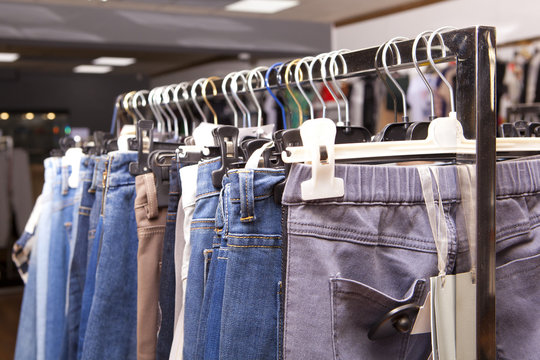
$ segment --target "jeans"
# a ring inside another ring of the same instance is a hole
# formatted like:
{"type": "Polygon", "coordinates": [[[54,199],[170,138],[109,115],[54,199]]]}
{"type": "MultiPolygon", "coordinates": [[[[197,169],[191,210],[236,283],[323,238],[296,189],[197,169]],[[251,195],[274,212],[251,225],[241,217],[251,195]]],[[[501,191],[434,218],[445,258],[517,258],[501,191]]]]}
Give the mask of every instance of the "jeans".
{"type": "Polygon", "coordinates": [[[175,264],[175,249],[176,219],[181,190],[179,180],[178,163],[173,160],[169,172],[170,187],[169,188],[169,200],[167,212],[166,223],[162,252],[162,258],[161,275],[159,285],[159,323],[160,323],[157,340],[156,355],[156,360],[167,360],[169,357],[173,339],[175,320],[175,303],[176,287],[175,264]]]}
{"type": "Polygon", "coordinates": [[[198,163],[197,190],[196,203],[191,224],[191,231],[190,235],[191,251],[188,274],[184,316],[184,337],[183,360],[197,359],[197,348],[199,332],[199,321],[201,317],[201,310],[204,294],[208,257],[208,250],[212,249],[215,225],[215,216],[220,190],[215,188],[212,183],[212,171],[219,169],[221,165],[220,159],[214,159],[198,163]]]}
{"type": "Polygon", "coordinates": [[[135,178],[128,172],[129,163],[137,160],[137,152],[111,152],[109,156],[106,184],[104,191],[104,205],[102,209],[103,229],[102,241],[99,247],[99,260],[97,266],[95,278],[95,289],[84,340],[82,359],[132,359],[136,358],[137,278],[137,249],[138,245],[136,224],[134,211],[135,191],[135,178]]]}
{"type": "Polygon", "coordinates": [[[45,180],[41,196],[40,195],[43,216],[40,216],[33,235],[36,237],[32,256],[29,261],[28,274],[28,279],[24,291],[20,315],[15,353],[15,360],[31,360],[44,358],[44,342],[40,343],[39,349],[42,351],[38,357],[38,346],[40,335],[44,341],[45,327],[46,285],[47,278],[46,263],[43,262],[48,259],[47,253],[49,248],[50,238],[50,223],[47,214],[51,213],[53,190],[58,180],[57,174],[60,167],[60,159],[56,158],[50,158],[45,160],[44,164],[45,170],[45,180]],[[46,281],[38,288],[38,281],[46,281]],[[38,278],[38,263],[41,270],[40,276],[38,278]]]}
{"type": "Polygon", "coordinates": [[[77,353],[77,359],[81,359],[85,336],[90,312],[95,289],[96,272],[99,254],[99,245],[101,240],[102,228],[102,219],[101,215],[104,198],[104,190],[107,173],[105,172],[108,166],[108,156],[96,157],[92,181],[88,191],[91,195],[93,192],[95,198],[89,214],[88,224],[86,272],[85,277],[81,303],[81,312],[79,326],[77,353]]]}
{"type": "Polygon", "coordinates": [[[67,343],[65,347],[66,353],[66,359],[77,359],[77,349],[79,338],[79,327],[81,316],[81,308],[87,267],[88,245],[88,237],[90,213],[95,201],[95,191],[90,191],[92,185],[94,172],[95,162],[92,157],[84,157],[81,162],[80,173],[79,189],[81,193],[81,198],[76,215],[78,219],[76,229],[74,226],[74,244],[69,276],[68,306],[66,322],[67,335],[65,339],[67,343]]]}
{"type": "Polygon", "coordinates": [[[136,197],[134,206],[137,225],[137,231],[139,243],[137,255],[137,278],[138,282],[137,293],[137,360],[155,359],[156,355],[157,336],[159,327],[159,289],[162,261],[163,244],[167,213],[167,208],[158,208],[158,204],[154,173],[146,173],[136,177],[136,197]]]}
{"type": "Polygon", "coordinates": [[[210,321],[207,327],[220,329],[219,339],[208,339],[207,345],[212,359],[277,359],[278,343],[279,296],[281,276],[281,207],[274,202],[273,186],[284,179],[284,170],[263,169],[247,170],[230,170],[228,176],[230,183],[229,194],[225,193],[223,205],[224,223],[222,235],[222,245],[219,250],[218,260],[217,264],[226,270],[221,291],[215,291],[214,295],[218,301],[213,307],[221,314],[221,319],[216,322],[210,321]],[[219,344],[219,357],[216,351],[219,344]]]}
{"type": "MultiPolygon", "coordinates": [[[[399,333],[382,339],[368,340],[367,332],[389,311],[401,305],[411,303],[422,304],[428,291],[429,277],[437,275],[437,253],[427,214],[417,169],[411,166],[336,165],[336,176],[344,179],[346,192],[343,198],[307,202],[301,199],[300,184],[312,176],[308,165],[293,165],[282,202],[285,206],[286,256],[283,339],[284,359],[426,359],[431,351],[429,334],[412,335],[399,333]]],[[[527,279],[539,275],[540,234],[537,229],[540,222],[540,161],[535,161],[497,163],[497,343],[499,356],[506,358],[534,358],[540,347],[536,339],[540,335],[535,317],[529,312],[540,294],[540,285],[527,279]]],[[[440,192],[449,233],[448,273],[466,272],[470,270],[469,248],[456,166],[439,167],[440,192]]]]}
{"type": "Polygon", "coordinates": [[[70,253],[70,247],[72,232],[73,213],[74,205],[77,201],[75,197],[76,189],[69,187],[68,181],[71,171],[69,166],[62,166],[60,174],[61,186],[54,188],[52,211],[47,218],[51,225],[51,234],[49,248],[46,307],[45,352],[45,359],[60,359],[63,352],[62,348],[64,341],[62,334],[65,333],[67,283],[70,253]]]}

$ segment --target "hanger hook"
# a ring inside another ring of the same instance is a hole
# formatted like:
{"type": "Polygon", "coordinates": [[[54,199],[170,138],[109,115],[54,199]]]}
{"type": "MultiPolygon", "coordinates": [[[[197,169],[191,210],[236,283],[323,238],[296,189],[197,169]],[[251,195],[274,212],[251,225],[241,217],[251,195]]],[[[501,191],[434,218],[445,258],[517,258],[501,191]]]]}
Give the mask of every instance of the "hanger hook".
{"type": "Polygon", "coordinates": [[[157,105],[159,110],[165,119],[166,120],[167,128],[166,132],[171,133],[173,130],[172,123],[170,115],[164,108],[164,104],[166,103],[166,99],[164,96],[165,88],[167,87],[163,86],[159,86],[161,87],[158,87],[157,100],[157,105]]]}
{"type": "Polygon", "coordinates": [[[166,110],[172,118],[173,120],[173,127],[174,139],[177,139],[179,136],[179,132],[178,119],[176,115],[170,105],[171,100],[172,100],[169,94],[169,92],[173,92],[173,97],[174,95],[174,89],[176,85],[172,84],[167,86],[164,89],[163,96],[163,100],[164,100],[163,104],[166,110]]]}
{"type": "Polygon", "coordinates": [[[129,116],[131,118],[134,120],[134,124],[136,121],[136,114],[132,111],[131,110],[130,105],[130,101],[136,92],[137,91],[131,91],[124,95],[124,96],[122,100],[122,106],[126,112],[129,116]]]}
{"type": "Polygon", "coordinates": [[[182,118],[184,129],[184,134],[189,137],[189,130],[188,121],[184,111],[180,103],[179,94],[179,90],[182,89],[183,91],[183,98],[185,102],[185,99],[184,94],[186,94],[187,90],[186,91],[188,84],[187,82],[182,82],[175,87],[173,91],[173,101],[175,104],[182,118]]]}
{"type": "Polygon", "coordinates": [[[334,86],[338,93],[339,93],[345,104],[345,119],[344,123],[346,127],[350,127],[350,121],[349,100],[345,95],[343,91],[337,82],[336,75],[339,75],[339,66],[336,61],[336,58],[339,57],[342,63],[343,71],[342,75],[346,74],[348,71],[346,62],[343,54],[351,51],[347,49],[341,49],[343,50],[334,51],[331,57],[329,68],[333,86],[334,86]]]}
{"type": "MultiPolygon", "coordinates": [[[[337,50],[329,53],[319,61],[321,61],[321,75],[324,85],[328,90],[333,99],[336,104],[338,113],[338,118],[337,125],[339,126],[343,126],[344,124],[342,120],[341,111],[341,107],[338,99],[334,91],[330,85],[329,84],[327,79],[326,66],[326,61],[330,58],[337,54],[337,50]]],[[[331,65],[328,66],[331,67],[331,65]]]]}
{"type": "Polygon", "coordinates": [[[138,99],[140,96],[141,100],[141,106],[146,106],[147,102],[144,96],[144,94],[148,94],[150,92],[147,90],[140,90],[135,93],[132,98],[132,107],[134,111],[138,117],[138,120],[143,120],[144,118],[143,114],[142,114],[138,108],[139,106],[138,99]]]}
{"type": "Polygon", "coordinates": [[[309,56],[303,58],[299,60],[295,68],[294,74],[294,78],[300,92],[303,96],[305,100],[308,104],[310,111],[310,119],[314,119],[314,111],[312,102],[307,95],[301,84],[303,80],[303,72],[301,69],[302,65],[306,65],[309,70],[309,66],[306,62],[315,60],[313,56],[309,56]]]}
{"type": "Polygon", "coordinates": [[[322,111],[323,109],[322,118],[326,117],[326,104],[320,93],[317,89],[314,83],[313,76],[313,70],[314,66],[317,62],[321,64],[321,78],[323,73],[323,69],[322,59],[328,55],[327,53],[323,53],[316,56],[309,66],[308,77],[309,75],[309,81],[317,97],[322,105],[322,111]]]}
{"type": "Polygon", "coordinates": [[[389,40],[384,46],[382,55],[382,59],[384,70],[392,82],[396,87],[400,93],[402,97],[403,107],[403,121],[408,123],[407,109],[406,94],[403,89],[391,74],[388,68],[386,57],[389,46],[394,46],[397,54],[397,60],[395,65],[401,64],[401,56],[399,50],[395,44],[396,41],[404,41],[410,39],[403,37],[396,37],[389,40]]]}
{"type": "Polygon", "coordinates": [[[301,59],[299,57],[298,59],[292,60],[287,66],[285,72],[285,82],[286,88],[296,105],[298,110],[299,124],[300,126],[303,122],[303,113],[302,108],[299,102],[290,87],[289,77],[289,73],[291,73],[291,70],[292,66],[296,65],[301,59]]]}
{"type": "Polygon", "coordinates": [[[157,132],[162,132],[164,122],[159,111],[156,109],[155,102],[155,96],[157,89],[158,88],[154,88],[149,92],[148,97],[148,104],[152,113],[154,116],[156,123],[156,128],[157,132]]]}
{"type": "Polygon", "coordinates": [[[238,78],[240,77],[242,80],[243,87],[241,91],[245,91],[246,89],[247,80],[245,76],[249,71],[248,70],[244,70],[236,73],[233,77],[231,85],[232,94],[235,101],[241,110],[243,114],[243,127],[251,126],[251,115],[249,109],[242,101],[238,95],[238,78]]]}
{"type": "Polygon", "coordinates": [[[269,76],[275,69],[277,74],[276,73],[277,86],[279,87],[281,84],[281,79],[279,75],[279,71],[275,68],[279,66],[283,66],[283,62],[277,62],[270,66],[270,68],[266,71],[265,78],[265,86],[267,90],[278,105],[281,111],[282,117],[282,119],[283,129],[287,129],[287,122],[286,118],[284,105],[282,103],[272,91],[271,88],[269,81],[269,76]]]}
{"type": "Polygon", "coordinates": [[[212,89],[212,93],[215,97],[217,94],[217,89],[214,80],[218,80],[220,78],[216,76],[211,76],[204,81],[201,91],[203,98],[204,101],[210,110],[213,116],[214,124],[218,124],[217,114],[207,98],[206,90],[208,83],[211,83],[212,89]]]}
{"type": "Polygon", "coordinates": [[[255,94],[252,81],[254,76],[257,75],[257,86],[262,86],[264,83],[264,78],[261,72],[268,69],[264,66],[260,66],[250,71],[248,75],[247,80],[248,89],[254,102],[257,109],[257,125],[259,132],[262,128],[263,119],[262,118],[262,110],[258,100],[255,94]],[[258,85],[260,80],[260,85],[258,85]]]}
{"type": "Polygon", "coordinates": [[[236,108],[231,100],[227,90],[227,82],[233,78],[236,73],[237,72],[232,72],[228,74],[224,77],[224,78],[221,85],[222,87],[222,91],[226,101],[233,112],[233,116],[234,124],[235,127],[238,127],[238,112],[236,108]]]}
{"type": "Polygon", "coordinates": [[[418,64],[417,55],[417,48],[419,40],[423,40],[424,43],[427,47],[427,40],[423,37],[432,33],[433,32],[429,30],[421,33],[415,38],[412,49],[412,57],[414,66],[420,77],[426,86],[428,90],[430,98],[430,109],[431,113],[429,117],[430,121],[434,119],[435,117],[434,94],[433,90],[420,68],[418,64]]]}
{"type": "MultiPolygon", "coordinates": [[[[449,90],[451,107],[451,112],[455,112],[454,92],[451,84],[442,73],[436,66],[432,56],[431,50],[433,39],[438,35],[442,38],[441,32],[448,30],[455,30],[455,27],[446,26],[437,29],[431,34],[428,40],[427,49],[428,60],[443,82],[445,83],[449,90]]],[[[444,42],[440,44],[442,48],[445,48],[444,42]]],[[[443,54],[446,54],[445,49],[443,54]]]]}
{"type": "Polygon", "coordinates": [[[197,100],[197,96],[196,91],[198,86],[202,86],[202,83],[207,79],[205,78],[201,78],[197,80],[192,84],[190,94],[191,92],[191,98],[196,108],[201,116],[202,121],[204,122],[208,122],[208,120],[205,115],[197,100]]]}

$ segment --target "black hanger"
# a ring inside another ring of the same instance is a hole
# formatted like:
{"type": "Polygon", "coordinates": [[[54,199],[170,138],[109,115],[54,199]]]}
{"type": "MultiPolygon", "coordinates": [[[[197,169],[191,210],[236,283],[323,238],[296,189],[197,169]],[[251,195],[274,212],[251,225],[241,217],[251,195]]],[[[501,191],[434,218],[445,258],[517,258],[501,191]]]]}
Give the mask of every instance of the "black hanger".
{"type": "Polygon", "coordinates": [[[154,175],[158,205],[159,208],[169,207],[168,206],[170,182],[169,172],[172,161],[177,154],[174,152],[163,150],[156,150],[151,152],[148,158],[148,165],[154,175]]]}
{"type": "MultiPolygon", "coordinates": [[[[288,129],[290,130],[285,130],[280,134],[282,150],[286,152],[286,148],[290,146],[301,146],[303,145],[300,133],[300,129],[288,129]]],[[[284,164],[285,175],[285,179],[278,183],[274,185],[273,191],[274,193],[274,200],[276,204],[281,204],[282,199],[283,195],[284,189],[288,175],[290,171],[291,165],[289,162],[284,164]]],[[[278,155],[281,159],[281,150],[278,155]]]]}
{"type": "Polygon", "coordinates": [[[213,129],[213,134],[220,149],[221,153],[221,166],[219,169],[212,172],[212,182],[215,188],[221,188],[223,177],[230,168],[232,164],[241,161],[239,153],[238,143],[239,129],[233,126],[228,125],[224,125],[213,129]]]}

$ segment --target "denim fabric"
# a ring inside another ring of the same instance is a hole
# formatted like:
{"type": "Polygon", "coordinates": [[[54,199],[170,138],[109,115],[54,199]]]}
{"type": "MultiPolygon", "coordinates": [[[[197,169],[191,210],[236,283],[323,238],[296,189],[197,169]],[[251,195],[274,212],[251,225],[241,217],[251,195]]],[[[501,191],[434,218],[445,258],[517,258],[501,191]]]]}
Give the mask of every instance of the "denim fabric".
{"type": "Polygon", "coordinates": [[[61,158],[54,157],[45,159],[45,177],[44,194],[46,187],[49,200],[43,206],[43,213],[50,215],[40,217],[38,224],[38,243],[36,261],[36,322],[37,350],[36,359],[40,360],[45,359],[45,350],[46,342],[45,337],[46,333],[47,313],[47,306],[49,266],[49,257],[52,238],[53,234],[58,230],[53,227],[51,219],[53,211],[61,198],[62,176],[61,158]]]}
{"type": "Polygon", "coordinates": [[[163,244],[167,215],[167,208],[158,208],[158,201],[154,174],[151,172],[136,176],[136,197],[134,207],[137,226],[138,241],[137,266],[137,360],[151,360],[156,358],[157,335],[159,330],[159,290],[162,262],[163,244]]]}
{"type": "MultiPolygon", "coordinates": [[[[230,190],[223,203],[224,225],[218,263],[226,268],[222,294],[216,292],[215,296],[219,303],[219,296],[222,295],[221,321],[215,324],[209,322],[209,328],[215,325],[220,327],[219,348],[219,357],[215,352],[216,343],[209,342],[213,359],[276,359],[278,352],[279,284],[281,280],[281,207],[274,202],[273,193],[273,186],[284,179],[283,170],[263,169],[247,170],[247,169],[229,171],[230,190]]],[[[220,304],[215,304],[218,311],[220,304]]]]}
{"type": "Polygon", "coordinates": [[[16,242],[13,247],[12,252],[12,260],[15,264],[23,282],[26,283],[28,278],[29,262],[32,248],[35,242],[35,235],[31,233],[25,231],[16,242]]]}
{"type": "Polygon", "coordinates": [[[92,178],[92,182],[88,191],[91,195],[93,193],[95,197],[90,213],[88,223],[88,236],[87,240],[88,244],[87,253],[86,271],[82,296],[77,349],[77,359],[81,358],[88,320],[92,303],[95,287],[95,282],[96,272],[99,254],[99,245],[101,240],[102,230],[102,219],[101,214],[104,198],[104,194],[103,190],[106,182],[106,170],[108,166],[108,156],[103,156],[95,159],[95,164],[92,178]]]}
{"type": "Polygon", "coordinates": [[[223,245],[223,249],[220,254],[222,242],[222,233],[224,225],[224,212],[223,202],[229,193],[229,181],[228,177],[224,177],[215,216],[215,232],[211,249],[206,250],[205,255],[205,269],[207,274],[206,278],[204,294],[199,323],[197,351],[197,358],[212,359],[210,358],[219,357],[219,324],[221,320],[221,309],[223,294],[223,288],[226,266],[225,257],[223,253],[226,252],[226,244],[223,245]]]}
{"type": "MultiPolygon", "coordinates": [[[[416,335],[400,334],[378,340],[368,340],[367,333],[388,311],[407,303],[422,303],[427,292],[429,277],[437,274],[437,255],[416,167],[389,166],[336,165],[336,176],[344,179],[346,192],[343,198],[306,202],[301,199],[300,184],[312,176],[308,165],[293,165],[282,200],[287,209],[287,232],[285,248],[287,252],[283,349],[285,359],[425,359],[431,351],[429,334],[416,335]]],[[[540,222],[540,161],[523,161],[497,164],[497,344],[499,358],[534,358],[539,351],[537,319],[531,315],[531,308],[539,309],[540,286],[529,277],[539,275],[540,234],[537,229],[540,222]]],[[[440,188],[449,235],[449,251],[447,273],[466,272],[470,269],[469,250],[456,166],[439,168],[440,188]]]]}
{"type": "Polygon", "coordinates": [[[81,318],[81,308],[86,275],[88,250],[88,236],[90,212],[94,204],[95,198],[95,191],[91,191],[95,164],[93,157],[86,157],[81,160],[79,187],[81,194],[81,200],[76,210],[77,222],[77,226],[73,228],[74,242],[69,277],[68,306],[66,322],[66,327],[67,335],[65,339],[67,343],[64,348],[66,352],[66,359],[77,359],[77,350],[79,338],[79,326],[81,318]]]}
{"type": "Polygon", "coordinates": [[[51,226],[51,235],[49,249],[47,284],[46,309],[45,348],[45,359],[60,359],[62,354],[63,336],[65,330],[67,281],[69,264],[72,223],[73,221],[73,209],[74,205],[77,201],[75,197],[76,189],[69,187],[68,181],[71,171],[70,166],[62,166],[60,176],[61,182],[61,186],[55,188],[53,194],[53,206],[49,219],[51,226]]]}
{"type": "MultiPolygon", "coordinates": [[[[38,325],[44,327],[39,330],[42,335],[44,341],[45,319],[45,308],[46,286],[42,286],[38,288],[38,263],[42,262],[40,268],[46,270],[46,265],[42,263],[48,259],[47,253],[49,248],[50,238],[50,224],[48,216],[40,216],[39,220],[35,229],[34,234],[36,238],[32,257],[29,262],[28,279],[24,291],[20,315],[15,353],[15,360],[31,360],[44,358],[44,343],[41,343],[41,353],[38,358],[38,325]],[[38,307],[38,303],[42,303],[42,306],[38,307]],[[40,293],[38,296],[38,289],[40,293]]],[[[52,200],[53,190],[58,179],[57,174],[60,164],[60,160],[56,158],[49,158],[44,161],[45,172],[44,176],[45,180],[41,196],[42,214],[49,214],[52,207],[52,200]]],[[[40,275],[39,280],[47,282],[47,271],[43,271],[40,275]]]]}
{"type": "Polygon", "coordinates": [[[136,309],[137,277],[137,248],[138,244],[134,211],[135,189],[135,178],[128,172],[129,163],[137,160],[137,152],[111,152],[109,156],[106,185],[104,192],[103,223],[103,233],[95,279],[95,289],[83,345],[82,359],[134,359],[136,352],[136,309]]]}
{"type": "Polygon", "coordinates": [[[175,299],[176,287],[175,264],[175,248],[176,218],[180,196],[180,188],[178,163],[173,160],[170,168],[169,175],[170,184],[169,191],[169,199],[162,253],[162,259],[161,274],[159,288],[159,321],[160,325],[159,327],[156,351],[156,360],[167,360],[169,357],[173,339],[175,320],[175,299]]]}
{"type": "Polygon", "coordinates": [[[216,209],[218,204],[218,197],[220,190],[215,188],[212,183],[212,171],[219,169],[221,165],[220,158],[201,162],[198,166],[196,203],[191,224],[190,240],[191,246],[185,303],[184,322],[184,337],[183,360],[189,360],[196,359],[199,329],[199,322],[204,294],[208,256],[207,258],[208,250],[212,249],[214,230],[216,209]]]}

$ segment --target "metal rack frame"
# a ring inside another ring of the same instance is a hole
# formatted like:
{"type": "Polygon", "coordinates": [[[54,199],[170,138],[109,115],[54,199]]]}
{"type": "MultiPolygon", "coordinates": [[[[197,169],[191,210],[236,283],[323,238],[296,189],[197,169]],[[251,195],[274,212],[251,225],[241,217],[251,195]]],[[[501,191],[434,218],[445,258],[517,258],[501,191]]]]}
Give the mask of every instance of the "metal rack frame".
{"type": "MultiPolygon", "coordinates": [[[[495,27],[475,26],[442,33],[444,43],[450,54],[444,57],[434,57],[437,63],[455,61],[457,66],[455,90],[456,96],[456,110],[458,118],[462,122],[465,138],[476,139],[476,184],[477,188],[476,209],[477,218],[476,232],[477,264],[477,284],[476,305],[477,311],[476,328],[477,350],[476,359],[481,360],[496,359],[495,279],[495,232],[496,134],[497,123],[496,114],[496,54],[495,27]]],[[[336,77],[339,79],[376,74],[374,61],[378,47],[374,47],[342,54],[347,64],[348,73],[336,77]]],[[[413,68],[414,64],[412,58],[413,40],[396,43],[402,59],[401,65],[389,66],[390,71],[413,68]]],[[[417,52],[419,65],[428,65],[425,49],[418,47],[417,52]]],[[[278,87],[276,72],[270,76],[271,88],[285,88],[281,83],[278,87]]],[[[218,89],[217,97],[224,96],[221,92],[221,80],[215,82],[218,89]]],[[[280,76],[284,78],[286,66],[282,66],[280,76]]],[[[314,78],[321,82],[320,73],[314,73],[314,78]]],[[[260,86],[254,91],[266,91],[265,86],[260,86]]],[[[209,94],[208,98],[215,97],[209,94]]]]}

